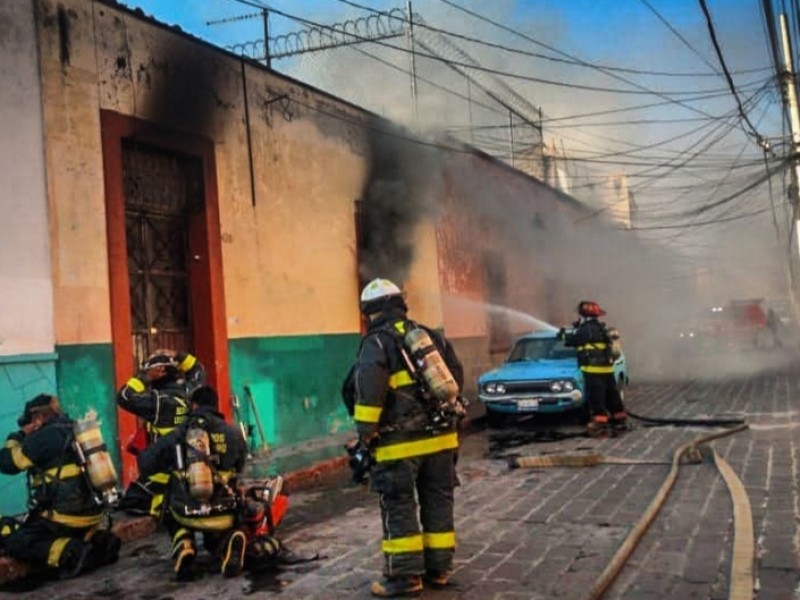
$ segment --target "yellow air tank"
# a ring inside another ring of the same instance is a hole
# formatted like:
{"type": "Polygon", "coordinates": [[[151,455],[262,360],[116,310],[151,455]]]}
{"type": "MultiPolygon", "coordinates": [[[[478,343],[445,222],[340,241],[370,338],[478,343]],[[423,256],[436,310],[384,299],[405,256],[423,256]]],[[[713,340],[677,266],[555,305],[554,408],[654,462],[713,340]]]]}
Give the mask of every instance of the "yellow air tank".
{"type": "Polygon", "coordinates": [[[444,360],[426,331],[421,328],[414,328],[409,331],[404,338],[404,342],[412,356],[426,384],[435,397],[443,403],[455,405],[459,390],[458,386],[444,360]]]}
{"type": "Polygon", "coordinates": [[[214,489],[212,470],[206,462],[210,453],[210,442],[207,432],[199,427],[189,427],[186,436],[187,445],[191,448],[187,454],[187,480],[190,494],[195,501],[206,502],[211,499],[214,489]]]}
{"type": "Polygon", "coordinates": [[[94,414],[90,413],[84,418],[76,421],[73,429],[79,452],[83,459],[84,465],[92,487],[103,495],[104,500],[110,504],[114,504],[118,499],[119,492],[117,488],[118,477],[114,466],[102,437],[99,425],[94,414]]]}

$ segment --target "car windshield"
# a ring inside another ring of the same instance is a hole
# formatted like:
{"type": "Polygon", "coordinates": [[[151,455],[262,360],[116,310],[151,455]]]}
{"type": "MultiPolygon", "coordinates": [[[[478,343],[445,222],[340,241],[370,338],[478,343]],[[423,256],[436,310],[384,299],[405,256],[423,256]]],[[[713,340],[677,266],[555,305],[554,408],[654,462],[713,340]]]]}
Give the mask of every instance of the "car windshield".
{"type": "Polygon", "coordinates": [[[514,362],[531,361],[545,359],[567,359],[576,357],[576,352],[574,348],[566,347],[561,340],[554,338],[528,338],[517,341],[515,345],[512,349],[508,357],[507,362],[514,362]]]}

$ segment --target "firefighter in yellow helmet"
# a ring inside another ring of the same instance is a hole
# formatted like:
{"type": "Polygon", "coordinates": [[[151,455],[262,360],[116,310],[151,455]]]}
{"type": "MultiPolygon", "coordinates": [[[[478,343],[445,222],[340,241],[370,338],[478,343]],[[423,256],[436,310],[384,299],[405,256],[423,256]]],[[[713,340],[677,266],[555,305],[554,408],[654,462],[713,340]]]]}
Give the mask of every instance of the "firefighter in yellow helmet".
{"type": "Polygon", "coordinates": [[[579,320],[574,323],[574,329],[570,334],[560,329],[559,336],[564,340],[565,346],[576,347],[579,366],[583,374],[589,412],[588,435],[593,436],[605,433],[609,428],[618,429],[626,429],[627,416],[614,374],[614,361],[619,357],[614,355],[615,342],[619,336],[618,331],[609,329],[599,318],[607,313],[594,301],[585,300],[580,302],[577,308],[579,320]]]}
{"type": "Polygon", "coordinates": [[[432,393],[431,382],[423,377],[421,363],[404,341],[410,332],[427,335],[434,342],[425,352],[435,350],[452,377],[449,394],[457,394],[463,383],[463,368],[450,343],[442,335],[408,319],[404,297],[399,287],[387,279],[375,279],[366,285],[361,296],[361,312],[370,320],[352,372],[353,413],[360,439],[372,452],[373,462],[369,473],[372,489],[379,494],[383,528],[384,578],[372,584],[371,593],[382,598],[416,593],[423,589],[423,581],[434,588],[446,585],[452,572],[455,547],[454,517],[455,457],[458,448],[457,413],[451,403],[443,402],[432,393]]]}

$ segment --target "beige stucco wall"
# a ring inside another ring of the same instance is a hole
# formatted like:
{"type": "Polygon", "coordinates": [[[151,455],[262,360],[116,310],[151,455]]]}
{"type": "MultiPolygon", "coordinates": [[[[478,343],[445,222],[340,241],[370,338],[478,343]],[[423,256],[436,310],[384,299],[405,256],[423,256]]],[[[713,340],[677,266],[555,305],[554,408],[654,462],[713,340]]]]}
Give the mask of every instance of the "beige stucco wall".
{"type": "MultiPolygon", "coordinates": [[[[368,116],[355,108],[247,63],[245,70],[255,184],[255,203],[251,189],[241,60],[173,31],[103,3],[80,0],[39,0],[43,79],[46,92],[45,117],[48,170],[47,184],[51,210],[56,313],[56,336],[61,344],[110,340],[109,285],[99,115],[101,109],[113,110],[169,129],[213,140],[215,150],[222,244],[225,296],[229,337],[356,332],[359,328],[354,201],[360,197],[368,166],[368,151],[361,122],[368,116]]],[[[418,318],[442,325],[436,257],[436,240],[432,223],[420,227],[417,259],[406,287],[418,318]]]]}
{"type": "Polygon", "coordinates": [[[42,125],[41,98],[34,23],[33,6],[31,2],[1,2],[0,8],[0,121],[3,130],[0,139],[0,221],[3,225],[0,241],[0,287],[2,294],[0,305],[0,355],[52,352],[54,344],[52,288],[50,266],[42,125]]]}

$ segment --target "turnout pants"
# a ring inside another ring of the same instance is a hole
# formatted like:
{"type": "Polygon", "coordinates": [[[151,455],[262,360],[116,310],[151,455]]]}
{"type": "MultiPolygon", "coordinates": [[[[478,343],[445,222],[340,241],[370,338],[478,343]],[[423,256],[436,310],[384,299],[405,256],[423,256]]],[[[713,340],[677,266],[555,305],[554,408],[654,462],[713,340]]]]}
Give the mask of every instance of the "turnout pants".
{"type": "Polygon", "coordinates": [[[384,574],[388,577],[420,575],[427,571],[445,572],[452,570],[455,547],[454,516],[455,450],[444,450],[437,453],[378,463],[371,470],[372,489],[380,494],[380,501],[383,531],[382,549],[385,557],[384,574]]]}
{"type": "Polygon", "coordinates": [[[615,377],[613,373],[583,373],[586,386],[588,408],[592,420],[604,421],[625,411],[615,377]]]}
{"type": "Polygon", "coordinates": [[[11,557],[16,559],[34,564],[56,568],[62,565],[66,554],[73,552],[82,545],[86,544],[96,527],[76,528],[70,527],[42,518],[34,517],[5,538],[5,547],[11,557]]]}

